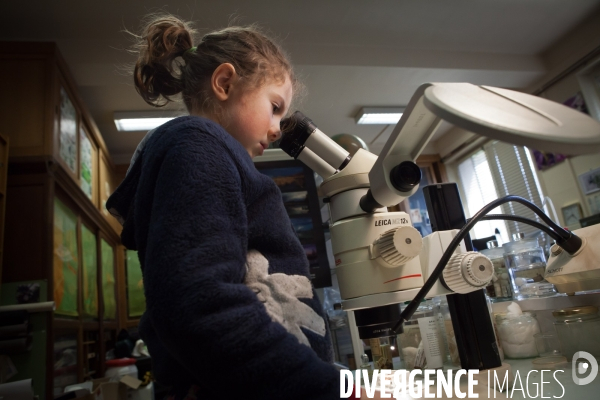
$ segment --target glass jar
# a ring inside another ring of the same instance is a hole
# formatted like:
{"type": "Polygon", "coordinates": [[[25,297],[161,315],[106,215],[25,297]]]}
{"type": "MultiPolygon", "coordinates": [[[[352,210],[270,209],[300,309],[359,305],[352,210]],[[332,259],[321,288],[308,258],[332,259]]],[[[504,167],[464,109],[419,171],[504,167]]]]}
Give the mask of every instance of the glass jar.
{"type": "Polygon", "coordinates": [[[538,353],[536,346],[534,335],[540,332],[539,324],[533,312],[523,312],[522,315],[512,315],[504,313],[496,314],[496,324],[499,341],[506,357],[515,359],[537,357],[538,353]]]}
{"type": "Polygon", "coordinates": [[[441,368],[443,365],[443,349],[440,345],[441,342],[437,319],[434,315],[433,310],[433,304],[429,301],[424,301],[417,309],[411,318],[404,323],[404,331],[397,336],[400,360],[404,369],[408,370],[429,368],[430,369],[441,368]]]}
{"type": "Polygon", "coordinates": [[[361,357],[361,362],[360,369],[363,370],[367,371],[367,376],[368,374],[369,379],[372,379],[373,371],[373,367],[372,367],[367,354],[363,354],[361,357]]]}
{"type": "Polygon", "coordinates": [[[534,297],[541,297],[550,296],[556,294],[555,286],[545,280],[546,259],[543,250],[539,245],[537,239],[528,239],[524,238],[517,241],[507,243],[503,246],[505,265],[508,270],[513,290],[513,297],[519,300],[534,297]]]}
{"type": "Polygon", "coordinates": [[[450,364],[455,367],[461,366],[457,345],[448,304],[446,295],[444,295],[432,298],[434,316],[435,316],[438,324],[438,328],[440,333],[441,347],[443,350],[444,363],[450,364]]]}
{"type": "Polygon", "coordinates": [[[589,353],[596,357],[600,357],[600,318],[598,315],[598,308],[595,306],[582,306],[578,307],[572,307],[556,310],[551,313],[555,316],[554,326],[560,342],[563,355],[570,361],[576,351],[584,351],[589,353]]]}
{"type": "Polygon", "coordinates": [[[544,333],[539,333],[534,335],[534,338],[538,352],[541,357],[556,356],[561,356],[561,347],[560,342],[558,336],[555,332],[546,332],[544,333]]]}
{"type": "Polygon", "coordinates": [[[513,296],[509,273],[506,267],[504,257],[504,249],[498,246],[497,241],[491,241],[487,242],[488,249],[485,249],[479,252],[491,260],[494,267],[494,276],[489,285],[485,288],[486,294],[491,301],[494,302],[511,300],[513,296]]]}

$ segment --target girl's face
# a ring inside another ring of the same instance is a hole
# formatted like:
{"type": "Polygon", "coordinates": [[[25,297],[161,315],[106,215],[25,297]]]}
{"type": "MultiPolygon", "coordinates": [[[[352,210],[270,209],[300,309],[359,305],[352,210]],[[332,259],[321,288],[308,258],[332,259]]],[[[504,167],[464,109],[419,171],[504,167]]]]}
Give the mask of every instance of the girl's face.
{"type": "Polygon", "coordinates": [[[250,90],[241,86],[234,85],[229,93],[228,99],[222,104],[226,117],[223,126],[232,136],[242,144],[252,158],[261,155],[271,142],[277,140],[280,136],[280,122],[287,112],[292,100],[293,90],[291,80],[286,76],[285,81],[281,82],[272,81],[258,88],[250,90]]]}

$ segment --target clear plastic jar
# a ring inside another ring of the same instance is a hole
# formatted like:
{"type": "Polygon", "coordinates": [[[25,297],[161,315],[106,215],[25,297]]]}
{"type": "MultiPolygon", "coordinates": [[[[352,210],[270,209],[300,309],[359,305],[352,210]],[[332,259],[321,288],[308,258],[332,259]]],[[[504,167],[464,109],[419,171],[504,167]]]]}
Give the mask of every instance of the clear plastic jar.
{"type": "Polygon", "coordinates": [[[523,314],[518,316],[502,313],[496,315],[496,324],[499,341],[506,357],[515,359],[537,357],[538,353],[536,346],[534,335],[540,332],[539,324],[533,312],[523,312],[523,314]]]}
{"type": "Polygon", "coordinates": [[[519,300],[527,298],[550,296],[556,294],[555,287],[544,279],[546,264],[546,260],[543,250],[539,245],[537,239],[523,239],[507,243],[503,246],[505,263],[509,273],[513,290],[513,297],[519,300]]]}
{"type": "Polygon", "coordinates": [[[439,296],[431,298],[433,313],[438,325],[438,329],[440,333],[439,337],[440,343],[440,347],[442,350],[442,355],[445,363],[450,363],[450,355],[447,335],[445,331],[444,322],[444,311],[448,312],[448,318],[450,318],[446,296],[439,296]],[[442,309],[442,303],[443,301],[445,310],[442,309]]]}
{"type": "Polygon", "coordinates": [[[558,336],[561,346],[562,354],[570,361],[576,351],[585,351],[596,357],[600,357],[600,318],[598,315],[598,308],[595,306],[582,306],[561,309],[551,312],[555,318],[554,327],[558,336]]]}
{"type": "Polygon", "coordinates": [[[498,246],[496,241],[489,241],[487,244],[488,248],[481,251],[480,253],[483,254],[491,260],[494,267],[494,276],[491,282],[486,288],[486,294],[492,302],[505,301],[511,300],[513,297],[513,291],[511,286],[509,273],[506,267],[504,257],[504,249],[498,246]]]}

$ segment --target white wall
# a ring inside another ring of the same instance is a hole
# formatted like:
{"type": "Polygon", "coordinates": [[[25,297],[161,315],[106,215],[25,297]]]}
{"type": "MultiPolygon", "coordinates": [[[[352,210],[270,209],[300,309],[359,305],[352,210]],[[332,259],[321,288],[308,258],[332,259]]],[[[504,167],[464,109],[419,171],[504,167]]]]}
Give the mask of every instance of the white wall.
{"type": "MultiPolygon", "coordinates": [[[[571,157],[564,161],[543,171],[538,171],[538,177],[544,193],[551,198],[556,208],[561,225],[566,225],[562,215],[561,208],[574,203],[580,203],[584,217],[592,215],[592,211],[589,205],[589,198],[592,196],[587,196],[583,193],[577,176],[596,168],[600,168],[600,153],[571,157]]],[[[542,96],[554,101],[562,103],[574,95],[581,90],[575,71],[571,74],[555,84],[543,93],[542,96]]],[[[600,22],[599,24],[598,37],[600,37],[600,22]]],[[[600,57],[595,61],[600,63],[600,57]]]]}

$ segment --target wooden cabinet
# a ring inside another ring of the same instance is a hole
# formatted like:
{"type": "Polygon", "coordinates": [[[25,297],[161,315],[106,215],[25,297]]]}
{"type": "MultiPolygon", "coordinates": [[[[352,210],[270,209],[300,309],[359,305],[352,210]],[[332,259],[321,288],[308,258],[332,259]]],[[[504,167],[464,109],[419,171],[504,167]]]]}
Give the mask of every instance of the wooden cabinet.
{"type": "Polygon", "coordinates": [[[0,282],[2,282],[2,261],[5,226],[5,212],[6,190],[8,163],[8,157],[9,145],[8,138],[0,134],[0,282]]]}
{"type": "MultiPolygon", "coordinates": [[[[44,300],[55,301],[56,309],[44,328],[44,357],[32,353],[30,362],[37,370],[36,379],[44,381],[44,390],[36,394],[42,399],[50,399],[68,384],[103,376],[106,351],[114,347],[118,331],[137,322],[128,322],[125,295],[124,247],[120,243],[120,224],[105,209],[106,201],[119,182],[120,173],[116,171],[101,135],[80,98],[75,84],[56,46],[50,43],[0,43],[0,73],[11,78],[0,80],[0,120],[7,139],[0,137],[0,208],[6,203],[6,222],[1,283],[13,285],[19,282],[41,282],[47,289],[44,300]],[[8,160],[8,174],[6,178],[2,175],[8,160]],[[11,145],[8,153],[8,139],[11,145]]],[[[12,299],[12,294],[3,293],[2,299],[12,299]]]]}
{"type": "Polygon", "coordinates": [[[29,164],[36,162],[59,167],[71,179],[73,184],[105,217],[116,233],[120,233],[120,225],[110,214],[104,211],[104,204],[109,194],[106,188],[112,191],[116,187],[115,168],[100,132],[83,103],[77,92],[77,87],[55,44],[51,43],[24,43],[0,42],[0,73],[11,78],[0,80],[0,119],[3,123],[3,132],[11,140],[10,162],[14,164],[29,164]]]}

